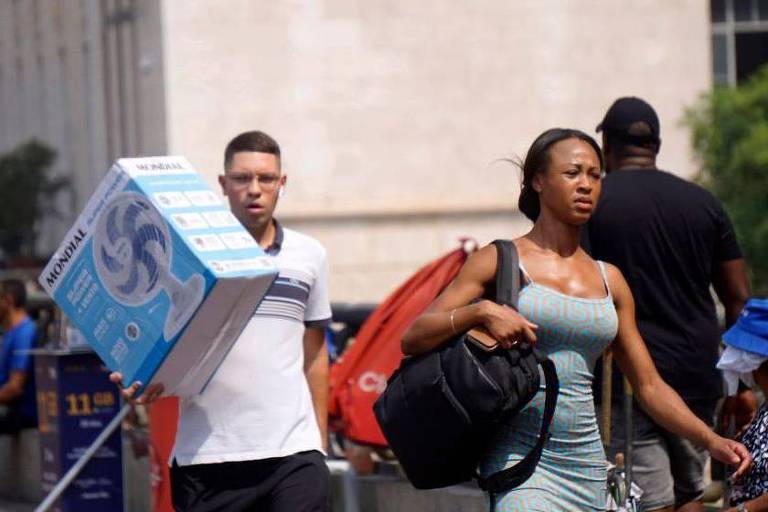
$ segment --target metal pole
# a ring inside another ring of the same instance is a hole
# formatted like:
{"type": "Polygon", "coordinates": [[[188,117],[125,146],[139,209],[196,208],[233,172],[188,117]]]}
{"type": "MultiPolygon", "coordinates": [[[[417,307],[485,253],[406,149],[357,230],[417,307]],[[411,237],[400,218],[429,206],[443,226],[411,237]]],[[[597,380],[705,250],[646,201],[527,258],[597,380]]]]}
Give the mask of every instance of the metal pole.
{"type": "Polygon", "coordinates": [[[326,463],[332,475],[340,474],[342,485],[341,500],[343,504],[343,512],[360,512],[357,481],[357,475],[348,460],[328,460],[326,463]]]}
{"type": "Polygon", "coordinates": [[[121,424],[124,418],[131,409],[130,405],[126,404],[92,443],[79,459],[67,472],[46,497],[44,501],[35,509],[35,512],[47,512],[50,508],[71,483],[104,443],[121,424]]]}
{"type": "Polygon", "coordinates": [[[633,452],[633,391],[630,383],[626,376],[623,376],[625,427],[625,481],[628,503],[632,502],[631,494],[632,476],[633,452]]]}

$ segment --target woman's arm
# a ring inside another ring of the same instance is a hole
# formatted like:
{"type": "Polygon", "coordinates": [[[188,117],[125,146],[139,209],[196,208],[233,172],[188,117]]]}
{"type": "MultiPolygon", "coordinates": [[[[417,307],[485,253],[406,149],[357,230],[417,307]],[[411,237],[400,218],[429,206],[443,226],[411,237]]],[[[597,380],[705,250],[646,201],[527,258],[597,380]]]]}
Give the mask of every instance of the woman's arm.
{"type": "Polygon", "coordinates": [[[469,304],[472,300],[482,296],[485,283],[492,281],[495,277],[497,261],[497,253],[494,245],[487,245],[469,257],[456,277],[435,300],[424,313],[415,320],[404,334],[401,345],[403,353],[413,355],[426,352],[436,347],[457,333],[463,332],[475,326],[484,326],[497,341],[507,348],[520,339],[534,343],[536,325],[527,321],[514,310],[487,300],[469,304]]]}
{"type": "Polygon", "coordinates": [[[740,443],[723,438],[715,433],[689,409],[677,393],[662,380],[656,369],[636,326],[634,301],[628,285],[618,268],[608,265],[608,276],[617,311],[619,323],[618,333],[614,345],[614,355],[622,371],[630,382],[636,397],[642,408],[662,427],[689,440],[695,444],[706,448],[714,458],[728,464],[738,466],[733,476],[738,479],[749,467],[752,459],[745,447],[740,443]]]}

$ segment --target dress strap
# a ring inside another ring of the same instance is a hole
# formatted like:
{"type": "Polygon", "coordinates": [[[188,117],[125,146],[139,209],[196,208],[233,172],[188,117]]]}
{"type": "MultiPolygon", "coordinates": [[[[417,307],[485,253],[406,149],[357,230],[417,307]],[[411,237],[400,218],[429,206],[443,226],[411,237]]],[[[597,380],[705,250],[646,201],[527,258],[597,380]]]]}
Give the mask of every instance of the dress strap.
{"type": "Polygon", "coordinates": [[[607,274],[604,262],[600,260],[597,261],[601,274],[608,297],[612,297],[611,291],[609,286],[607,274]]]}
{"type": "Polygon", "coordinates": [[[521,259],[519,259],[519,266],[520,270],[528,283],[534,283],[533,279],[530,276],[525,268],[521,259]]]}

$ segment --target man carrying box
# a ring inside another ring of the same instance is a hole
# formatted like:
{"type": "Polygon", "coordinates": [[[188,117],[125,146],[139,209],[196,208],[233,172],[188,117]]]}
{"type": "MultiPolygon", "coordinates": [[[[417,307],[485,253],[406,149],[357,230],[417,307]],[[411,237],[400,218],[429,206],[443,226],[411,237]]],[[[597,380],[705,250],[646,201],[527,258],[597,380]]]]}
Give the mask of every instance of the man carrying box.
{"type": "MultiPolygon", "coordinates": [[[[171,458],[171,484],[175,510],[188,512],[269,510],[274,512],[324,511],[328,509],[329,477],[323,454],[327,422],[328,357],[324,339],[324,328],[332,319],[327,288],[327,264],[325,250],[316,240],[281,226],[272,216],[287,180],[281,169],[281,152],[276,141],[263,132],[253,131],[238,135],[225,148],[224,173],[218,179],[233,213],[275,263],[280,273],[229,353],[201,395],[180,399],[180,417],[175,446],[171,458]]],[[[147,403],[158,397],[163,390],[150,386],[136,402],[147,403]]],[[[122,392],[130,400],[143,383],[136,382],[122,392]]],[[[114,372],[110,378],[118,384],[123,376],[114,372]]]]}

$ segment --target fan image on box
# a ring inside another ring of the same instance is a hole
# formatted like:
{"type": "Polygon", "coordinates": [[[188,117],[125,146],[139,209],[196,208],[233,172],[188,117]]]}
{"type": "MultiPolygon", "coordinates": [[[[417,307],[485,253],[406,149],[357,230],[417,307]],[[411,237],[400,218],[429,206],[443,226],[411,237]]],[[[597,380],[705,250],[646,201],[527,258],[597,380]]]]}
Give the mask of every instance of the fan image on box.
{"type": "Polygon", "coordinates": [[[138,306],[149,302],[161,291],[165,291],[170,299],[171,307],[165,322],[163,334],[167,341],[172,339],[187,322],[203,299],[205,281],[201,275],[195,274],[182,284],[170,271],[170,267],[173,248],[167,226],[161,215],[145,197],[136,193],[127,192],[116,195],[106,206],[103,214],[99,219],[93,239],[93,249],[97,272],[104,286],[114,299],[127,306],[138,306]]]}

